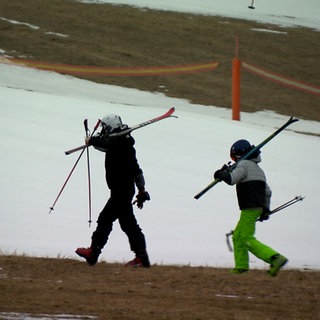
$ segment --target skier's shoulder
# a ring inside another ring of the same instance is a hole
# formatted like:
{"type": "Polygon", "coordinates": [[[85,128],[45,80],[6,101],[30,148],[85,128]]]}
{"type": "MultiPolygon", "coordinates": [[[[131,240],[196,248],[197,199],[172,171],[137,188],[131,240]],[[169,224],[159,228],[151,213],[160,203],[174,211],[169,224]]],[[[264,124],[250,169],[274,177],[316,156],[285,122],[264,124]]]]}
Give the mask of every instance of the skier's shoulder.
{"type": "Polygon", "coordinates": [[[243,159],[245,160],[240,160],[237,164],[236,169],[246,169],[254,164],[253,163],[251,160],[243,159]]]}
{"type": "Polygon", "coordinates": [[[261,158],[259,154],[258,156],[257,156],[253,158],[240,160],[237,166],[249,167],[258,165],[261,161],[261,158]]]}
{"type": "Polygon", "coordinates": [[[244,177],[245,176],[247,177],[252,175],[252,173],[259,171],[259,172],[262,171],[262,170],[258,164],[261,160],[260,160],[256,158],[252,159],[248,159],[240,160],[237,164],[235,171],[235,174],[240,175],[244,177]]]}
{"type": "Polygon", "coordinates": [[[133,137],[129,134],[125,134],[117,137],[113,137],[115,138],[117,143],[119,143],[119,144],[127,147],[130,148],[134,147],[135,143],[135,141],[133,137]]]}
{"type": "Polygon", "coordinates": [[[244,160],[240,161],[238,165],[239,165],[240,170],[242,169],[246,177],[246,180],[250,181],[253,180],[261,181],[266,181],[266,179],[265,174],[263,170],[259,165],[259,163],[261,160],[260,156],[252,159],[244,160]]]}

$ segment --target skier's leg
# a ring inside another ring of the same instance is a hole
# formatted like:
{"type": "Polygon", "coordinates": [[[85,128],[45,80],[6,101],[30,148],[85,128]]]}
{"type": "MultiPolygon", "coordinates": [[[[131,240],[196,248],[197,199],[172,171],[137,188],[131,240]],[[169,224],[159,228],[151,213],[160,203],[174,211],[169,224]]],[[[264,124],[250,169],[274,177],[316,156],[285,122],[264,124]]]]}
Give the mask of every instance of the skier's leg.
{"type": "MultiPolygon", "coordinates": [[[[272,263],[271,262],[272,257],[278,253],[273,249],[270,247],[259,241],[254,237],[254,233],[250,235],[248,232],[248,237],[246,242],[248,250],[254,255],[258,258],[268,263],[272,263]]],[[[253,218],[250,219],[255,219],[256,222],[256,220],[261,214],[261,209],[251,209],[253,210],[248,210],[248,214],[253,218]]]]}
{"type": "Polygon", "coordinates": [[[113,197],[110,197],[110,198],[103,209],[99,215],[97,222],[97,226],[91,237],[92,242],[92,246],[97,247],[101,249],[104,247],[108,240],[108,238],[112,230],[113,224],[113,223],[117,218],[117,213],[116,215],[117,210],[116,206],[117,204],[113,197]]]}
{"type": "MultiPolygon", "coordinates": [[[[276,276],[280,269],[287,263],[288,259],[282,255],[280,254],[272,248],[259,241],[253,235],[249,237],[248,236],[247,243],[246,241],[248,250],[258,258],[270,264],[270,268],[268,272],[271,276],[276,276]]],[[[252,212],[251,213],[252,217],[257,216],[255,217],[259,217],[261,213],[261,210],[251,210],[252,212]]]]}
{"type": "Polygon", "coordinates": [[[237,253],[235,248],[235,254],[239,255],[239,260],[244,262],[239,262],[243,267],[245,264],[245,259],[247,259],[244,253],[245,251],[244,247],[253,254],[260,259],[268,263],[271,263],[271,258],[278,253],[273,249],[259,241],[254,237],[255,231],[255,224],[257,219],[261,213],[261,209],[247,209],[241,211],[241,217],[237,227],[233,235],[233,239],[236,244],[240,248],[237,253]]]}
{"type": "MultiPolygon", "coordinates": [[[[240,270],[248,270],[249,268],[249,253],[246,244],[247,234],[249,230],[247,226],[248,222],[247,221],[247,217],[244,213],[244,211],[241,211],[241,213],[240,218],[236,227],[233,233],[232,239],[233,241],[234,251],[235,269],[240,270]]],[[[254,232],[254,230],[250,232],[254,232]]]]}
{"type": "Polygon", "coordinates": [[[110,198],[104,208],[99,215],[97,222],[97,226],[95,231],[93,233],[91,239],[91,246],[87,248],[77,248],[76,253],[80,256],[86,259],[88,264],[93,265],[97,262],[102,249],[106,243],[109,235],[112,230],[112,225],[116,217],[112,198],[110,198]]]}
{"type": "Polygon", "coordinates": [[[121,203],[119,203],[118,212],[118,217],[121,229],[126,233],[130,245],[130,249],[135,253],[137,258],[141,261],[144,267],[149,267],[150,265],[148,255],[146,249],[146,242],[145,237],[139,225],[138,224],[134,214],[131,201],[132,201],[132,198],[128,198],[126,199],[122,199],[121,203]]]}

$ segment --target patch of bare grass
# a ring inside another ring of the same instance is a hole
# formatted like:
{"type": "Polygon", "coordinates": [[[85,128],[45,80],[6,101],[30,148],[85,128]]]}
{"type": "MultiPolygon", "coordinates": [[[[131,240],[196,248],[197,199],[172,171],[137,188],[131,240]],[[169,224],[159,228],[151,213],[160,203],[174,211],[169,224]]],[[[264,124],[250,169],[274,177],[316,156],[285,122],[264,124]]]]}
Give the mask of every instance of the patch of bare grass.
{"type": "MultiPolygon", "coordinates": [[[[141,77],[82,77],[97,82],[111,84],[154,92],[162,92],[167,96],[187,99],[194,103],[227,107],[231,107],[231,62],[234,55],[235,38],[238,34],[240,41],[240,58],[244,61],[297,80],[320,86],[320,66],[319,62],[320,42],[320,33],[306,28],[284,28],[277,26],[222,17],[170,12],[107,4],[89,4],[68,0],[12,0],[0,2],[1,17],[7,20],[0,20],[1,49],[13,57],[23,57],[32,60],[79,65],[108,66],[114,67],[161,66],[200,63],[218,60],[220,66],[214,71],[186,75],[141,77]],[[258,32],[253,29],[275,30],[279,32],[258,32]],[[8,19],[24,23],[20,24],[9,23],[8,19]],[[39,27],[34,29],[26,24],[39,27]]],[[[295,116],[301,118],[320,121],[319,97],[275,84],[244,71],[242,71],[241,106],[243,111],[273,110],[282,114],[295,116]]]]}
{"type": "Polygon", "coordinates": [[[317,319],[320,311],[319,302],[320,273],[295,270],[282,270],[276,278],[270,278],[264,270],[252,270],[249,274],[237,276],[229,274],[228,270],[206,267],[172,266],[153,266],[149,269],[129,269],[120,264],[112,264],[101,262],[91,268],[84,262],[68,259],[56,259],[15,256],[0,256],[1,272],[7,276],[0,278],[0,312],[16,312],[38,314],[71,314],[96,316],[100,319],[155,319],[185,319],[221,319],[225,320],[232,319],[280,319],[317,319]]]}

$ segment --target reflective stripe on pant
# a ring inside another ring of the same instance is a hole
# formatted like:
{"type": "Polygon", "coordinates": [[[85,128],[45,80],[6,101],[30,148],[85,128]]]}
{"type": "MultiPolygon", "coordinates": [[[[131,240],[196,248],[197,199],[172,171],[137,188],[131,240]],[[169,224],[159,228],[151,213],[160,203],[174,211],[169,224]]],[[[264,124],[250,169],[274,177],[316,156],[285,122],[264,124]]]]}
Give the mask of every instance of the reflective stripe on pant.
{"type": "Polygon", "coordinates": [[[261,209],[245,209],[241,211],[240,219],[233,233],[234,256],[235,262],[235,268],[244,269],[249,269],[249,251],[258,258],[268,263],[272,262],[271,261],[271,257],[277,253],[276,251],[264,244],[259,241],[254,237],[255,231],[255,224],[261,213],[261,209]]]}

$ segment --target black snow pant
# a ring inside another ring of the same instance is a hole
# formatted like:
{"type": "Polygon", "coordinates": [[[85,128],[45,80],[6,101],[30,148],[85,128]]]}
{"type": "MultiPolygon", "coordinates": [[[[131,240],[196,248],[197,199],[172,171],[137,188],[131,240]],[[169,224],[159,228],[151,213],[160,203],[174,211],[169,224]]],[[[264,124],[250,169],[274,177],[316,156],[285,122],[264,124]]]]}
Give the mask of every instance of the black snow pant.
{"type": "Polygon", "coordinates": [[[146,252],[146,243],[144,234],[138,224],[133,211],[132,203],[133,195],[125,193],[111,193],[111,196],[103,209],[99,215],[96,229],[92,235],[92,242],[91,246],[101,250],[107,242],[113,226],[113,223],[118,219],[121,229],[124,231],[128,238],[131,250],[138,255],[146,252]]]}

